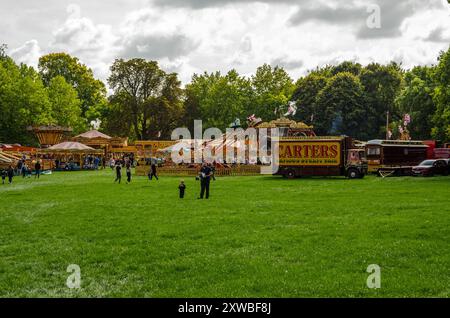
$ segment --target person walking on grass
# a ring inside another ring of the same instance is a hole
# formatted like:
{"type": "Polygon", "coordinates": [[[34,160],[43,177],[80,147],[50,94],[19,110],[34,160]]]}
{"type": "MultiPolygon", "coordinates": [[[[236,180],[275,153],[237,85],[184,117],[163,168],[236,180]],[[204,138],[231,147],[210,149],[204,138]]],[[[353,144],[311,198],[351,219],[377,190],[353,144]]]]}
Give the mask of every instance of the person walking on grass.
{"type": "Polygon", "coordinates": [[[35,165],[35,180],[37,176],[38,180],[40,178],[41,166],[40,160],[38,159],[35,165]]]}
{"type": "Polygon", "coordinates": [[[183,179],[182,181],[181,179],[179,186],[178,185],[179,191],[179,196],[181,199],[184,198],[184,197],[186,186],[183,179]]]}
{"type": "Polygon", "coordinates": [[[11,165],[10,165],[7,171],[7,173],[9,184],[12,184],[12,182],[14,174],[14,170],[11,165]]]}
{"type": "Polygon", "coordinates": [[[157,181],[158,180],[159,180],[158,176],[157,175],[157,170],[156,165],[153,161],[151,164],[151,169],[148,175],[150,181],[151,179],[152,181],[152,177],[155,177],[157,181]]]}
{"type": "Polygon", "coordinates": [[[116,178],[114,182],[117,182],[117,180],[119,184],[121,183],[121,179],[122,175],[121,170],[122,168],[120,163],[119,160],[116,164],[115,168],[116,172],[116,178]]]}

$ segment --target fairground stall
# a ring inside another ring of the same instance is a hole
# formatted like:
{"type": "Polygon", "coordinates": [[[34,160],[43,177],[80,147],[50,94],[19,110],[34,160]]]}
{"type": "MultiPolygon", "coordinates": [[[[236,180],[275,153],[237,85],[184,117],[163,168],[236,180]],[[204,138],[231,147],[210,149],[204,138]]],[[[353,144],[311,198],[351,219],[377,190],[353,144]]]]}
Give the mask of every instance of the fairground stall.
{"type": "Polygon", "coordinates": [[[106,160],[115,159],[115,160],[120,159],[125,156],[133,157],[136,152],[136,148],[132,146],[128,146],[128,138],[116,137],[112,137],[100,132],[96,130],[91,130],[84,133],[75,136],[72,140],[86,145],[95,149],[99,149],[103,151],[103,156],[106,160]]]}
{"type": "Polygon", "coordinates": [[[88,168],[86,165],[86,159],[90,157],[97,158],[100,163],[103,155],[104,155],[104,151],[101,149],[95,149],[91,147],[85,145],[78,142],[63,142],[50,147],[38,150],[38,155],[44,157],[45,157],[53,163],[51,169],[58,170],[67,170],[71,171],[84,169],[88,168]]]}

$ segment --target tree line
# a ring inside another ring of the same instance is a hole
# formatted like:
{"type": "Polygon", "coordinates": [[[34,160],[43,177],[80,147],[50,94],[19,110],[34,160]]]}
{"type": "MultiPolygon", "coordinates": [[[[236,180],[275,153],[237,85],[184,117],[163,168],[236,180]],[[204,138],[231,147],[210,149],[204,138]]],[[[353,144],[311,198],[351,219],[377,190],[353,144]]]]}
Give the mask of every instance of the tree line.
{"type": "Polygon", "coordinates": [[[37,143],[25,128],[32,125],[52,125],[71,126],[76,134],[88,130],[94,121],[100,124],[100,130],[115,136],[127,136],[131,139],[169,139],[172,130],[177,127],[192,127],[194,119],[203,119],[203,128],[217,127],[223,130],[238,118],[243,123],[253,114],[267,121],[277,118],[279,109],[287,106],[288,102],[296,101],[297,109],[294,119],[314,126],[317,134],[324,135],[347,135],[363,140],[382,138],[386,135],[386,113],[390,114],[390,129],[396,139],[403,124],[404,113],[411,117],[408,129],[413,139],[435,139],[443,141],[450,141],[450,48],[440,54],[434,66],[417,66],[405,71],[399,64],[392,62],[385,65],[374,63],[364,66],[358,63],[347,61],[335,66],[318,67],[296,81],[281,67],[264,64],[250,77],[242,76],[235,69],[223,74],[219,72],[194,74],[190,82],[183,87],[176,73],[166,73],[156,62],[137,58],[128,60],[117,59],[110,68],[110,74],[107,83],[112,93],[108,95],[106,84],[95,78],[92,70],[76,58],[65,53],[53,53],[40,57],[37,70],[24,64],[17,64],[7,55],[6,44],[0,47],[0,142],[31,144],[37,143]]]}

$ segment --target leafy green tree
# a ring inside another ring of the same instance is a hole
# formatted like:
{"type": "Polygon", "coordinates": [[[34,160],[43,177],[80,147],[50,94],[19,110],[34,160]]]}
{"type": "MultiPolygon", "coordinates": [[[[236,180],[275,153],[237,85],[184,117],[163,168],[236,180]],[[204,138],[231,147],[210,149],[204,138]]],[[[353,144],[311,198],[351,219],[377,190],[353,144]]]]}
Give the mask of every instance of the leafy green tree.
{"type": "Polygon", "coordinates": [[[361,64],[352,62],[350,61],[344,61],[338,65],[331,68],[331,75],[333,76],[339,73],[347,72],[352,74],[356,76],[359,76],[362,70],[362,68],[361,64]]]}
{"type": "Polygon", "coordinates": [[[114,105],[108,112],[119,109],[124,119],[128,119],[135,138],[142,139],[158,138],[159,135],[166,138],[170,135],[171,130],[177,126],[181,117],[183,116],[182,91],[180,87],[180,83],[175,74],[167,74],[159,68],[157,62],[153,61],[147,61],[143,59],[133,59],[129,60],[117,59],[111,67],[111,74],[108,81],[115,94],[111,97],[114,105]]]}
{"type": "Polygon", "coordinates": [[[6,57],[0,60],[0,140],[3,142],[27,144],[36,144],[36,140],[27,130],[27,126],[34,125],[48,124],[52,121],[51,114],[51,107],[46,90],[42,82],[38,73],[32,68],[25,65],[16,65],[12,59],[6,57]]]}
{"type": "Polygon", "coordinates": [[[79,100],[81,101],[81,116],[85,117],[88,121],[97,119],[94,117],[88,117],[96,114],[95,109],[97,107],[102,107],[106,101],[106,89],[103,82],[94,78],[92,70],[80,62],[77,58],[65,53],[51,53],[40,58],[38,67],[43,81],[47,87],[50,83],[51,79],[57,76],[61,76],[77,91],[79,100]]]}
{"type": "Polygon", "coordinates": [[[65,81],[64,77],[60,76],[56,76],[51,79],[47,88],[49,100],[51,105],[51,111],[52,123],[57,125],[71,127],[73,128],[75,133],[81,133],[87,129],[86,120],[81,117],[81,104],[76,91],[72,86],[65,81]]]}
{"type": "MultiPolygon", "coordinates": [[[[209,74],[205,73],[201,75],[194,75],[190,84],[186,85],[186,101],[188,102],[187,109],[190,112],[186,112],[188,120],[199,119],[203,121],[204,128],[212,127],[216,127],[220,129],[225,129],[237,118],[243,120],[246,116],[250,108],[252,89],[250,85],[250,81],[244,77],[241,77],[235,70],[231,70],[224,77],[218,72],[209,74]]],[[[191,122],[188,122],[190,128],[191,122]]]]}
{"type": "Polygon", "coordinates": [[[347,72],[343,72],[336,75],[330,79],[326,86],[322,89],[317,97],[317,115],[319,124],[316,128],[316,132],[320,134],[345,134],[357,138],[364,139],[368,138],[366,130],[365,121],[367,114],[367,110],[365,104],[363,87],[357,76],[347,72]]]}
{"type": "Polygon", "coordinates": [[[296,84],[296,88],[292,96],[292,100],[296,101],[297,108],[297,112],[295,116],[296,120],[315,125],[317,119],[320,119],[319,109],[317,107],[316,101],[319,93],[327,84],[328,78],[322,75],[314,73],[310,73],[305,77],[299,79],[296,84]]]}
{"type": "Polygon", "coordinates": [[[411,122],[409,125],[408,129],[412,138],[418,140],[430,139],[433,125],[432,120],[436,110],[436,106],[433,100],[433,96],[435,87],[433,76],[434,68],[423,66],[416,66],[404,75],[405,85],[396,99],[400,113],[403,114],[409,113],[411,117],[411,122]]]}
{"type": "Polygon", "coordinates": [[[386,133],[385,123],[388,110],[392,119],[400,119],[402,115],[397,107],[395,101],[403,85],[403,72],[397,63],[391,63],[387,65],[382,65],[373,63],[363,68],[359,77],[364,89],[365,100],[368,109],[367,116],[363,121],[366,126],[367,134],[370,138],[383,138],[386,133]]]}
{"type": "Polygon", "coordinates": [[[265,120],[276,119],[275,110],[281,106],[287,105],[295,88],[293,81],[288,74],[283,68],[277,66],[273,68],[269,64],[265,64],[257,68],[255,75],[251,77],[251,83],[253,90],[252,104],[250,108],[247,112],[251,115],[253,113],[265,120]]]}
{"type": "Polygon", "coordinates": [[[439,57],[439,61],[434,74],[434,79],[436,83],[436,87],[434,91],[433,99],[436,105],[436,111],[433,117],[433,122],[434,126],[432,132],[433,137],[442,141],[450,141],[450,47],[446,52],[442,52],[439,57]]]}

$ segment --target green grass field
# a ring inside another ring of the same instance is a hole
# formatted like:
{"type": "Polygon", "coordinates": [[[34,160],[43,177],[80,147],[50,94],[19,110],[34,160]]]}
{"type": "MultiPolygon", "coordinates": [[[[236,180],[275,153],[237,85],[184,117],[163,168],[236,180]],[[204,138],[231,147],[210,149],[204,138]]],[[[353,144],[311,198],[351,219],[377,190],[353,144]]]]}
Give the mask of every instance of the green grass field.
{"type": "Polygon", "coordinates": [[[0,297],[335,297],[450,297],[450,177],[422,178],[387,178],[367,177],[362,180],[349,180],[338,178],[322,178],[289,180],[268,176],[219,178],[211,184],[212,192],[210,200],[197,200],[200,184],[192,178],[186,178],[187,191],[185,200],[178,199],[177,187],[180,178],[161,177],[159,181],[149,181],[143,177],[134,177],[132,184],[114,184],[111,170],[94,172],[55,173],[39,180],[15,178],[13,185],[0,185],[0,297]],[[70,289],[66,286],[67,266],[75,263],[81,267],[81,289],[70,289]],[[381,289],[369,289],[366,285],[368,264],[378,264],[381,268],[381,289]]]}

